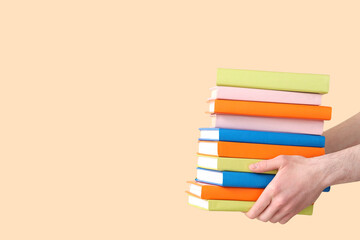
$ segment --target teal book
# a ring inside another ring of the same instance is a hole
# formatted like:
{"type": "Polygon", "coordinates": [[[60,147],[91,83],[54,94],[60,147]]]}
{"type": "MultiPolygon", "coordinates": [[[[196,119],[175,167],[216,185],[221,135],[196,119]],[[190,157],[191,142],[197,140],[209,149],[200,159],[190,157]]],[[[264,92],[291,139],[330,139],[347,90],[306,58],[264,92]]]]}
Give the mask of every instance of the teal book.
{"type": "MultiPolygon", "coordinates": [[[[254,173],[244,172],[219,171],[201,168],[197,168],[197,178],[194,180],[205,183],[212,184],[224,187],[234,187],[255,188],[265,188],[271,182],[275,175],[271,174],[254,173]]],[[[330,191],[330,187],[326,187],[323,191],[328,193],[330,191]]],[[[301,181],[301,179],[298,180],[301,181]]]]}
{"type": "Polygon", "coordinates": [[[217,72],[217,86],[221,86],[240,87],[246,88],[267,89],[285,91],[303,92],[324,94],[328,93],[329,89],[329,75],[323,74],[295,73],[282,72],[262,71],[251,70],[229,69],[219,68],[217,72]]]}
{"type": "Polygon", "coordinates": [[[297,146],[318,147],[322,148],[325,147],[325,137],[318,135],[301,134],[289,133],[273,132],[267,131],[260,131],[242,130],[236,129],[214,128],[200,128],[200,141],[216,141],[239,142],[254,143],[267,144],[284,145],[297,146]]]}

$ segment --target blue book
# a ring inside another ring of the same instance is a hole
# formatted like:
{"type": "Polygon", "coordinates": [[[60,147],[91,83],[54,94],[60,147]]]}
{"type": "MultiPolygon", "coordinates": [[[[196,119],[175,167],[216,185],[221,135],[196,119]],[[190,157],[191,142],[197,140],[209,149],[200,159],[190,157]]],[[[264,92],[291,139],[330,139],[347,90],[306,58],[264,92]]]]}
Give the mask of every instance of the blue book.
{"type": "MultiPolygon", "coordinates": [[[[271,174],[252,173],[244,172],[220,171],[205,169],[201,168],[197,168],[197,178],[194,180],[201,182],[217,185],[225,187],[234,187],[257,188],[265,188],[271,181],[275,175],[271,174]]],[[[326,187],[323,191],[328,193],[330,191],[330,187],[326,187]]]]}
{"type": "Polygon", "coordinates": [[[242,130],[219,128],[199,128],[200,132],[200,136],[199,140],[214,141],[240,142],[249,143],[269,144],[280,145],[300,146],[311,147],[319,147],[321,148],[325,146],[325,137],[320,135],[300,134],[293,133],[271,132],[260,131],[242,130]]]}

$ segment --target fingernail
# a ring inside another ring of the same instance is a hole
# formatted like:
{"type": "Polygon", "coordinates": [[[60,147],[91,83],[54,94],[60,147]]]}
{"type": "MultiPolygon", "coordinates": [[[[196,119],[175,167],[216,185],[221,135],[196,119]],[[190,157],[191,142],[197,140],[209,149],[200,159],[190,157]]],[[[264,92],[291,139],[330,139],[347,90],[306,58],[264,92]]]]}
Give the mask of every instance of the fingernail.
{"type": "Polygon", "coordinates": [[[258,167],[258,163],[254,163],[256,164],[252,164],[248,167],[251,169],[256,169],[258,167]]]}

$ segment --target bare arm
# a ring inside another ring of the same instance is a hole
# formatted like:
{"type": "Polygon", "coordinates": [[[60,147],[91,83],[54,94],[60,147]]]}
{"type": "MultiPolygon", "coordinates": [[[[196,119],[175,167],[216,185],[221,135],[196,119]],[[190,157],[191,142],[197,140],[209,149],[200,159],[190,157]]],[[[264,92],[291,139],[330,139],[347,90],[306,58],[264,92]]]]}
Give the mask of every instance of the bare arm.
{"type": "Polygon", "coordinates": [[[357,114],[336,126],[324,132],[323,136],[324,135],[326,139],[326,143],[325,148],[326,153],[330,153],[338,151],[355,145],[360,144],[360,113],[357,114]]]}
{"type": "Polygon", "coordinates": [[[301,210],[315,202],[322,192],[325,187],[332,185],[356,181],[360,181],[360,113],[356,115],[339,125],[326,132],[327,141],[326,148],[327,155],[311,158],[306,158],[299,156],[279,156],[273,159],[259,162],[250,166],[251,171],[258,173],[278,169],[278,173],[265,189],[257,201],[246,215],[250,218],[257,218],[262,221],[279,222],[283,224],[288,221],[301,210]]]}
{"type": "Polygon", "coordinates": [[[329,154],[319,157],[318,156],[319,161],[322,166],[322,174],[325,177],[323,181],[325,185],[334,185],[338,184],[351,182],[360,181],[360,144],[353,146],[340,151],[329,154]]]}

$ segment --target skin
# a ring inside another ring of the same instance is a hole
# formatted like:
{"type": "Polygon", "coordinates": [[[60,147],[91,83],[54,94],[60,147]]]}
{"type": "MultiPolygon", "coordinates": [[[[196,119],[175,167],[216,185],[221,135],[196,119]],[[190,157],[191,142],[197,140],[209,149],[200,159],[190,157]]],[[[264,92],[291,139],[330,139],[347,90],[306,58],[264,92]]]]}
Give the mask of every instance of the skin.
{"type": "Polygon", "coordinates": [[[285,224],[294,216],[306,207],[315,202],[322,192],[327,186],[351,182],[360,181],[360,112],[352,117],[338,125],[330,129],[323,134],[326,138],[325,150],[326,154],[322,156],[311,158],[307,158],[300,156],[279,156],[270,160],[264,160],[249,166],[250,170],[254,172],[259,173],[278,169],[278,172],[253,206],[246,214],[251,219],[257,218],[259,221],[285,224]]]}

